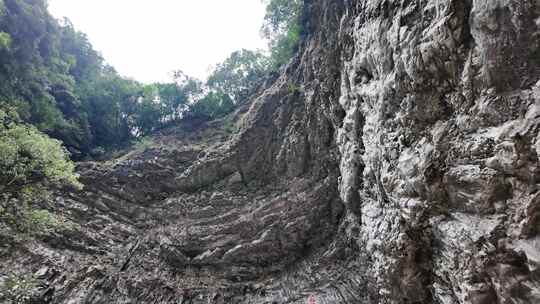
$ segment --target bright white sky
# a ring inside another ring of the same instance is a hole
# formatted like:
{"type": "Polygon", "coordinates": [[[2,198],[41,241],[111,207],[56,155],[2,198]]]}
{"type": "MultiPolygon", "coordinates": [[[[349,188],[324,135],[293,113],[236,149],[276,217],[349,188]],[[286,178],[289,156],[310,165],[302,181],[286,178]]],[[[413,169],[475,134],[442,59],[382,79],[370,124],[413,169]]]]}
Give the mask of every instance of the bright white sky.
{"type": "Polygon", "coordinates": [[[77,29],[87,34],[95,49],[99,51],[108,63],[115,67],[120,74],[144,82],[170,81],[172,70],[182,70],[188,75],[204,79],[209,73],[211,66],[224,60],[231,52],[244,48],[253,50],[266,48],[266,42],[259,36],[264,14],[264,5],[261,0],[49,0],[49,11],[57,18],[68,17],[77,29]]]}

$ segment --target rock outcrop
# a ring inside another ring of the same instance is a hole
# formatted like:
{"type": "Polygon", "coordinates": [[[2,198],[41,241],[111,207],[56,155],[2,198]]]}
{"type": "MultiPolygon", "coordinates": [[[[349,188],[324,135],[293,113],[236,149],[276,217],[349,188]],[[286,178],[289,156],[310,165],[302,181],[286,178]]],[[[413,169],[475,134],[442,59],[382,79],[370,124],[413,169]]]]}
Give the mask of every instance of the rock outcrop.
{"type": "Polygon", "coordinates": [[[53,236],[44,242],[20,243],[4,253],[1,269],[33,274],[41,281],[36,303],[306,303],[310,297],[318,303],[432,303],[445,304],[540,303],[540,40],[540,0],[306,0],[303,19],[304,35],[299,52],[278,78],[234,116],[237,131],[230,135],[219,122],[187,132],[173,131],[155,137],[153,146],[109,162],[80,164],[84,191],[59,195],[56,208],[80,226],[70,232],[53,236]]]}

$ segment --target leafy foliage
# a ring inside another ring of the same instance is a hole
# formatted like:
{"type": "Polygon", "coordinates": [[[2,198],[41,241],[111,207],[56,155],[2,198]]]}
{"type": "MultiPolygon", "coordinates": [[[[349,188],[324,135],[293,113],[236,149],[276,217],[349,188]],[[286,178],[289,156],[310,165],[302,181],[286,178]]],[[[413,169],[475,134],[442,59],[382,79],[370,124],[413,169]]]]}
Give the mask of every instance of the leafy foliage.
{"type": "MultiPolygon", "coordinates": [[[[133,80],[120,77],[114,69],[106,64],[100,54],[94,50],[86,35],[76,30],[68,19],[57,21],[47,12],[47,0],[0,0],[0,101],[15,109],[23,124],[12,128],[2,140],[17,138],[21,142],[23,135],[43,143],[42,133],[61,141],[74,159],[81,159],[128,145],[136,139],[185,118],[214,119],[230,113],[235,107],[244,102],[265,75],[276,70],[290,59],[299,41],[301,29],[299,21],[302,0],[267,0],[267,11],[262,32],[270,42],[271,49],[269,58],[259,52],[246,50],[234,52],[222,63],[218,64],[206,84],[177,71],[172,82],[143,85],[133,80]]],[[[18,154],[4,146],[6,155],[18,154]]]]}
{"type": "MultiPolygon", "coordinates": [[[[233,53],[223,62],[217,65],[207,82],[202,82],[177,71],[172,82],[146,85],[122,77],[111,67],[106,64],[100,54],[91,45],[86,35],[76,30],[68,19],[57,21],[47,12],[47,0],[0,0],[0,234],[11,235],[11,231],[35,237],[69,229],[70,223],[61,216],[50,212],[51,186],[68,186],[81,187],[71,158],[77,160],[92,156],[96,157],[114,149],[120,148],[142,138],[137,147],[141,150],[151,144],[144,138],[157,130],[184,119],[209,120],[221,118],[246,101],[267,74],[277,70],[291,58],[299,42],[301,30],[299,19],[303,1],[299,0],[267,0],[267,12],[262,33],[270,42],[270,58],[257,51],[241,50],[233,53]]],[[[15,302],[25,300],[27,290],[32,288],[32,280],[13,280],[5,290],[10,299],[15,302]]],[[[234,127],[231,123],[226,129],[232,132],[234,127]]]]}
{"type": "Polygon", "coordinates": [[[134,122],[133,131],[139,137],[148,135],[157,130],[180,120],[187,116],[190,109],[191,105],[197,102],[202,94],[204,89],[203,83],[196,79],[190,77],[179,71],[175,72],[174,82],[168,83],[159,83],[143,86],[140,93],[135,106],[134,122]]]}
{"type": "Polygon", "coordinates": [[[102,58],[92,47],[85,35],[76,31],[68,19],[58,23],[47,11],[46,0],[3,0],[3,12],[0,16],[0,101],[15,107],[22,120],[37,127],[41,131],[62,141],[77,158],[87,155],[96,147],[112,147],[128,143],[131,138],[129,127],[130,115],[123,110],[133,108],[129,103],[135,103],[137,91],[134,82],[122,78],[111,68],[105,65],[102,58]]]}
{"type": "Polygon", "coordinates": [[[268,58],[259,52],[244,50],[232,53],[224,62],[217,65],[206,83],[190,77],[179,71],[175,72],[174,82],[168,83],[160,83],[144,86],[137,103],[137,108],[135,116],[137,134],[141,136],[147,135],[162,127],[186,118],[201,120],[210,120],[222,117],[230,113],[240,104],[244,102],[268,72],[267,68],[268,58]]]}
{"type": "MultiPolygon", "coordinates": [[[[26,240],[32,238],[38,238],[48,236],[53,233],[58,232],[71,230],[77,226],[62,216],[37,207],[23,200],[17,200],[18,204],[15,204],[15,200],[5,200],[0,202],[0,221],[6,224],[16,231],[17,235],[9,234],[19,239],[17,240],[26,240]]],[[[0,228],[0,234],[4,233],[0,228]]]]}
{"type": "Polygon", "coordinates": [[[262,79],[268,72],[268,58],[262,53],[243,49],[243,50],[234,52],[222,63],[218,64],[206,82],[191,101],[185,112],[185,117],[207,120],[219,118],[231,113],[239,104],[245,102],[250,93],[252,93],[262,79]]]}
{"type": "Polygon", "coordinates": [[[8,33],[2,32],[0,32],[0,49],[7,50],[10,48],[12,42],[11,37],[8,33]]]}
{"type": "Polygon", "coordinates": [[[38,287],[38,280],[34,277],[30,275],[26,276],[18,276],[12,274],[7,277],[0,288],[0,299],[2,303],[13,304],[26,303],[30,301],[33,295],[34,290],[38,287]]]}
{"type": "Polygon", "coordinates": [[[276,70],[287,62],[293,55],[297,47],[300,40],[302,29],[300,22],[300,16],[303,5],[303,0],[265,0],[267,4],[265,18],[262,30],[262,35],[270,41],[270,69],[276,70]]]}
{"type": "Polygon", "coordinates": [[[137,97],[140,93],[140,85],[134,81],[119,77],[114,69],[108,67],[101,71],[100,76],[82,85],[78,89],[78,93],[83,101],[82,108],[86,114],[89,128],[92,134],[92,140],[88,149],[99,147],[113,148],[129,142],[133,135],[131,131],[136,125],[135,118],[137,110],[137,97]]]}
{"type": "Polygon", "coordinates": [[[15,113],[5,111],[0,109],[0,189],[4,191],[14,189],[19,189],[26,185],[31,184],[39,183],[80,185],[77,180],[77,176],[74,172],[74,164],[68,159],[67,152],[62,146],[60,141],[52,139],[37,130],[33,127],[25,124],[17,123],[17,117],[15,113]]]}
{"type": "Polygon", "coordinates": [[[228,114],[234,110],[235,106],[233,101],[230,96],[222,92],[219,91],[215,92],[210,92],[201,99],[196,102],[190,106],[189,112],[187,114],[188,117],[197,119],[206,120],[210,120],[222,117],[228,114]]]}
{"type": "Polygon", "coordinates": [[[236,103],[240,103],[244,101],[261,79],[267,73],[268,59],[260,52],[243,49],[243,50],[234,52],[222,63],[218,65],[210,76],[207,83],[210,88],[227,95],[236,103]]]}
{"type": "MultiPolygon", "coordinates": [[[[45,235],[64,228],[68,227],[67,222],[60,217],[43,209],[37,209],[32,207],[51,200],[48,188],[53,185],[68,185],[80,188],[81,184],[77,180],[78,176],[74,172],[74,165],[68,158],[68,153],[62,146],[60,141],[52,139],[39,131],[34,127],[21,123],[15,111],[3,105],[0,110],[0,222],[8,225],[20,234],[34,236],[45,235]]],[[[1,228],[0,233],[5,233],[1,228]]]]}

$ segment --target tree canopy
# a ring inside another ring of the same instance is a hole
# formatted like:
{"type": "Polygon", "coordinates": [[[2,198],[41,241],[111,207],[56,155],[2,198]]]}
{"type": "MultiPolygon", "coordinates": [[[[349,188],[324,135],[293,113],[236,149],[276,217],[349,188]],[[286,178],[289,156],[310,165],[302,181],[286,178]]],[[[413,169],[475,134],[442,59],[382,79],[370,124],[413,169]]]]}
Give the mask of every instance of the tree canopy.
{"type": "Polygon", "coordinates": [[[266,12],[262,29],[263,36],[269,40],[270,48],[270,68],[275,70],[289,61],[296,49],[300,40],[302,29],[300,21],[301,12],[303,5],[303,0],[264,0],[266,4],[266,12]]]}
{"type": "Polygon", "coordinates": [[[73,161],[100,157],[103,153],[125,147],[134,141],[183,120],[212,120],[224,117],[246,102],[269,73],[276,71],[292,57],[298,44],[301,30],[298,20],[301,9],[301,1],[267,0],[267,12],[262,33],[270,41],[270,56],[260,51],[242,50],[234,52],[222,63],[217,64],[207,81],[201,81],[176,70],[171,82],[145,84],[120,76],[93,47],[85,34],[77,31],[69,20],[57,20],[48,13],[46,0],[0,0],[0,221],[20,232],[38,231],[45,232],[60,226],[63,221],[59,216],[48,212],[46,206],[50,201],[51,187],[80,186],[73,161]]]}
{"type": "Polygon", "coordinates": [[[95,147],[124,143],[129,137],[128,131],[125,127],[128,117],[121,112],[129,102],[133,102],[134,89],[112,69],[104,64],[103,59],[92,47],[85,35],[75,30],[68,20],[58,22],[47,11],[46,0],[1,0],[0,27],[0,101],[14,107],[22,120],[26,123],[36,126],[38,130],[62,141],[67,148],[76,155],[90,154],[95,147]],[[113,136],[117,139],[113,142],[108,135],[113,136]],[[123,131],[122,137],[117,136],[123,131]]]}
{"type": "Polygon", "coordinates": [[[37,130],[35,127],[22,123],[14,110],[0,108],[0,192],[4,193],[9,192],[17,192],[24,187],[28,185],[39,184],[49,184],[70,185],[79,186],[73,163],[69,160],[67,151],[65,150],[60,141],[52,139],[37,130]]]}
{"type": "Polygon", "coordinates": [[[303,1],[266,0],[267,8],[262,34],[270,41],[270,56],[258,51],[242,50],[234,52],[223,62],[218,64],[206,82],[192,78],[179,71],[171,82],[144,85],[134,80],[123,78],[111,67],[107,65],[99,53],[93,48],[86,35],[76,30],[69,20],[56,20],[47,12],[47,0],[0,0],[0,102],[14,109],[22,122],[51,137],[60,140],[75,160],[94,155],[99,151],[116,149],[127,145],[135,139],[187,117],[214,119],[230,113],[234,108],[243,103],[267,74],[276,70],[290,59],[297,47],[301,30],[299,18],[303,1]]]}
{"type": "Polygon", "coordinates": [[[258,84],[268,71],[268,58],[260,52],[243,49],[232,53],[223,63],[218,64],[214,71],[210,76],[207,83],[210,88],[220,92],[229,96],[230,99],[237,103],[243,102],[252,89],[258,84]]]}

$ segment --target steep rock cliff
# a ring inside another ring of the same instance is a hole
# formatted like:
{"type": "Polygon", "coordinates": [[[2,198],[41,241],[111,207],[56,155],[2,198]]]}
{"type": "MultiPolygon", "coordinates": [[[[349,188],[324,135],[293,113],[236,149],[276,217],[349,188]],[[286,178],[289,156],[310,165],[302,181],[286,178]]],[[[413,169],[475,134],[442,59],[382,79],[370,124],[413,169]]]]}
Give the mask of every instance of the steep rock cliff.
{"type": "Polygon", "coordinates": [[[303,24],[306,32],[299,52],[284,73],[234,116],[237,132],[228,135],[219,122],[187,132],[174,130],[156,137],[153,146],[106,163],[80,164],[84,192],[59,195],[56,207],[80,226],[72,232],[54,236],[44,242],[21,243],[7,251],[3,268],[36,275],[42,284],[36,294],[37,303],[306,303],[311,296],[318,303],[540,303],[540,194],[539,190],[540,116],[540,1],[532,0],[306,0],[303,24]]]}

